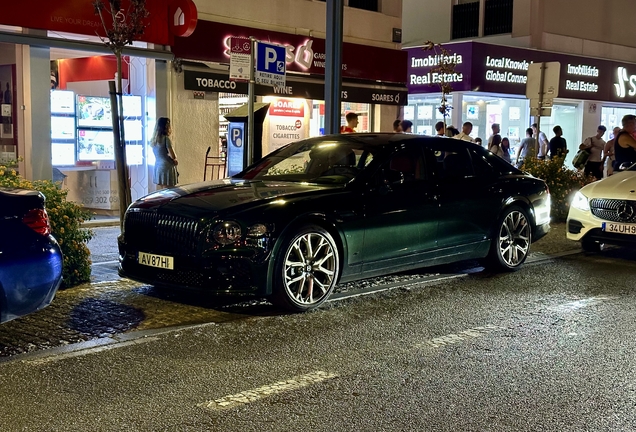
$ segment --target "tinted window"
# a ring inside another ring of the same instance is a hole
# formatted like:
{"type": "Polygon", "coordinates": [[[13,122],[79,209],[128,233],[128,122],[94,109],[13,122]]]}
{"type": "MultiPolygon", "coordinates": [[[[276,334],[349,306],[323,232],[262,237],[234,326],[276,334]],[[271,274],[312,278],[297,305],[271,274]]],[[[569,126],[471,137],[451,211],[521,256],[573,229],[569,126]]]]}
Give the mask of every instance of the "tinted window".
{"type": "Polygon", "coordinates": [[[436,173],[438,178],[447,179],[457,179],[475,176],[472,161],[468,149],[459,140],[445,139],[441,139],[430,143],[427,147],[432,151],[435,156],[436,173]]]}
{"type": "Polygon", "coordinates": [[[379,177],[378,181],[381,183],[394,185],[407,184],[413,183],[419,181],[426,180],[427,176],[427,170],[421,147],[414,146],[409,148],[399,150],[392,154],[387,162],[383,164],[379,172],[379,177]]]}
{"type": "Polygon", "coordinates": [[[496,172],[492,166],[487,160],[485,155],[475,152],[471,152],[473,167],[475,175],[479,177],[492,177],[498,174],[496,172]]]}

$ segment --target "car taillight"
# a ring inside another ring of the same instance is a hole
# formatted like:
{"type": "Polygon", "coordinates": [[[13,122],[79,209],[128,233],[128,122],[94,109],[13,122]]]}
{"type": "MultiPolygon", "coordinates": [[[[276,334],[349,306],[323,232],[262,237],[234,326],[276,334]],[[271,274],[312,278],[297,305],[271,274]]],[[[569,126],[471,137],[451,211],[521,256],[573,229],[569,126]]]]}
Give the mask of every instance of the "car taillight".
{"type": "Polygon", "coordinates": [[[44,209],[32,209],[23,217],[22,222],[24,223],[39,234],[44,235],[50,234],[51,230],[48,215],[44,209]]]}

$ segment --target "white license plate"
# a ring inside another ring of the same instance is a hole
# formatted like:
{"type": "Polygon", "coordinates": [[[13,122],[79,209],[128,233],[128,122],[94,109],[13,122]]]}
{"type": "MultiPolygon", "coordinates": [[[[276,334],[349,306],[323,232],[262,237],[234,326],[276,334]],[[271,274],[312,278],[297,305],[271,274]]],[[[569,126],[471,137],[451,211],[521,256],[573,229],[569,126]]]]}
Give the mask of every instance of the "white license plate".
{"type": "Polygon", "coordinates": [[[624,234],[636,235],[636,224],[629,224],[613,223],[603,222],[602,227],[603,231],[624,234]]]}
{"type": "Polygon", "coordinates": [[[138,252],[138,263],[142,265],[159,268],[166,269],[174,270],[174,259],[173,257],[147,253],[143,252],[138,252]]]}

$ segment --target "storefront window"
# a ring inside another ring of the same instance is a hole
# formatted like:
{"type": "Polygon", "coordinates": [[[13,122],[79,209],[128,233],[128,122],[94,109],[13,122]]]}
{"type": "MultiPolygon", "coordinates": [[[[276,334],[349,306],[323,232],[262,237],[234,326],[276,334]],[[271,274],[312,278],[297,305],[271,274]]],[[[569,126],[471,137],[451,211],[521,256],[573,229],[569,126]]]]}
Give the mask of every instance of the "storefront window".
{"type": "Polygon", "coordinates": [[[636,109],[632,108],[614,107],[603,107],[601,115],[601,122],[607,129],[603,139],[607,141],[613,138],[612,132],[614,127],[618,127],[622,128],[622,118],[626,115],[636,115],[636,109]]]}
{"type": "MultiPolygon", "coordinates": [[[[344,102],[341,105],[341,126],[346,124],[345,117],[347,113],[354,112],[358,114],[358,119],[359,123],[357,129],[356,127],[357,132],[369,132],[371,129],[369,113],[370,114],[371,104],[360,103],[344,102]]],[[[325,115],[325,105],[324,101],[313,101],[312,106],[312,113],[310,121],[309,137],[324,135],[325,115]]]]}
{"type": "MultiPolygon", "coordinates": [[[[545,133],[548,140],[555,136],[553,130],[554,126],[559,125],[563,131],[563,138],[566,140],[569,152],[566,158],[566,166],[570,167],[572,158],[574,157],[582,140],[581,135],[581,110],[578,103],[555,103],[552,108],[552,112],[550,117],[541,117],[539,126],[541,131],[545,133]]],[[[596,129],[588,133],[590,134],[595,133],[596,129]]],[[[584,134],[589,132],[583,131],[584,134]]]]}
{"type": "MultiPolygon", "coordinates": [[[[409,105],[404,107],[404,120],[409,120],[413,122],[413,127],[412,132],[419,134],[430,135],[435,135],[436,133],[434,126],[438,121],[443,121],[444,117],[438,109],[440,105],[441,95],[409,95],[409,105]]],[[[450,114],[447,117],[447,124],[449,124],[450,114]]]]}
{"type": "Polygon", "coordinates": [[[485,145],[492,132],[492,125],[496,123],[500,124],[500,133],[502,137],[508,137],[513,155],[516,154],[516,149],[522,139],[525,138],[525,132],[529,125],[529,107],[526,99],[506,98],[483,94],[485,95],[464,95],[462,105],[462,124],[467,121],[473,123],[473,129],[471,135],[473,138],[480,137],[485,145]]]}

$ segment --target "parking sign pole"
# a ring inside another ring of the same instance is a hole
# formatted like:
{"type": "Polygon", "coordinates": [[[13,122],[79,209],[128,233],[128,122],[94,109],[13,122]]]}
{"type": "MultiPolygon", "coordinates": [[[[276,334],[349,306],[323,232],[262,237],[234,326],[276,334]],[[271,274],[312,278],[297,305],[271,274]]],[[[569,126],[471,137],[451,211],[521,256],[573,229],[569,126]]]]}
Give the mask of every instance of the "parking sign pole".
{"type": "Polygon", "coordinates": [[[341,81],[342,59],[343,22],[344,0],[326,0],[326,50],[325,73],[325,134],[329,134],[338,133],[340,129],[341,113],[341,81]]]}
{"type": "Polygon", "coordinates": [[[255,49],[255,43],[256,39],[254,37],[250,37],[251,50],[250,61],[250,69],[248,89],[248,136],[246,149],[247,167],[253,163],[254,153],[254,105],[255,83],[255,67],[254,63],[255,49]]]}

